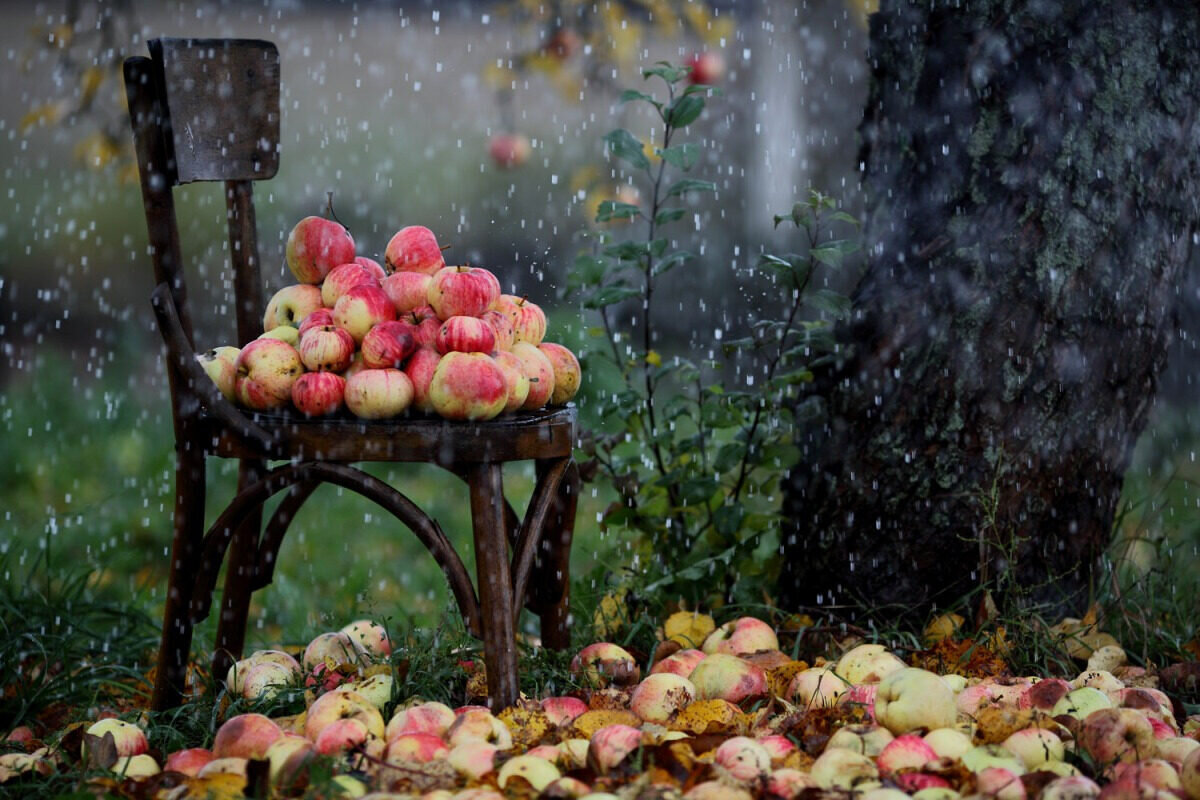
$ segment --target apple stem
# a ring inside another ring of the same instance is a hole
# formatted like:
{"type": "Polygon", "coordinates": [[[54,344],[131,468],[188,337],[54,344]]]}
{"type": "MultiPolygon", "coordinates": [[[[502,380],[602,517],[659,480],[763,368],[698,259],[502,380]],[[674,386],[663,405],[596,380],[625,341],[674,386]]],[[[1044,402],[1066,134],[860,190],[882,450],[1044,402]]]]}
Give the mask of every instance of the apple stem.
{"type": "Polygon", "coordinates": [[[447,250],[452,248],[453,244],[445,244],[439,246],[439,250],[443,252],[447,250]]]}
{"type": "Polygon", "coordinates": [[[327,210],[331,218],[340,225],[349,233],[349,228],[339,220],[337,217],[333,207],[333,192],[329,191],[327,194],[327,210]]]}

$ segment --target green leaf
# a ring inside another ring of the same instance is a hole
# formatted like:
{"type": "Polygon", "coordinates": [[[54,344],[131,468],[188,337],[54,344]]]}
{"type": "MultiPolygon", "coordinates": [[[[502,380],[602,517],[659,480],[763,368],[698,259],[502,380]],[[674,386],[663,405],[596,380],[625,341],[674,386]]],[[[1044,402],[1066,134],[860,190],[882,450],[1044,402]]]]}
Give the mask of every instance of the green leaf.
{"type": "Polygon", "coordinates": [[[657,263],[655,265],[652,271],[652,275],[656,276],[666,272],[694,258],[694,254],[688,251],[682,250],[677,250],[668,255],[657,263]]]}
{"type": "Polygon", "coordinates": [[[850,302],[849,298],[835,291],[827,289],[823,289],[807,295],[804,302],[811,307],[840,319],[848,317],[850,309],[850,302]]]}
{"type": "Polygon", "coordinates": [[[746,448],[743,442],[730,442],[721,447],[714,463],[714,467],[718,472],[723,473],[727,472],[737,466],[742,460],[746,453],[746,448]]]}
{"type": "Polygon", "coordinates": [[[698,160],[700,150],[694,143],[684,143],[657,150],[658,154],[669,164],[684,171],[690,170],[698,160]]]}
{"type": "Polygon", "coordinates": [[[676,67],[665,61],[660,61],[653,67],[643,70],[643,78],[649,78],[656,75],[671,84],[677,83],[688,75],[690,70],[685,67],[676,67]]]}
{"type": "Polygon", "coordinates": [[[849,223],[856,226],[860,226],[860,221],[852,215],[842,211],[838,211],[830,214],[830,219],[849,223]]]}
{"type": "Polygon", "coordinates": [[[646,244],[642,242],[630,241],[624,241],[612,245],[608,245],[604,250],[605,254],[623,261],[636,261],[644,257],[647,251],[646,244]]]}
{"type": "Polygon", "coordinates": [[[708,96],[719,96],[723,95],[722,89],[716,86],[705,84],[691,84],[683,92],[684,96],[702,93],[708,96]]]}
{"type": "Polygon", "coordinates": [[[632,89],[625,89],[618,99],[621,104],[634,101],[643,101],[649,103],[657,108],[661,111],[662,103],[658,101],[651,95],[632,89]]]}
{"type": "Polygon", "coordinates": [[[733,537],[738,531],[745,516],[745,509],[740,503],[733,505],[719,507],[714,514],[714,526],[719,533],[726,537],[733,537]]]}
{"type": "Polygon", "coordinates": [[[664,116],[666,122],[674,127],[681,128],[688,125],[699,117],[705,106],[704,98],[695,94],[685,95],[678,98],[667,107],[664,116]]]}
{"type": "Polygon", "coordinates": [[[664,254],[669,243],[666,238],[659,237],[648,243],[648,250],[653,258],[659,258],[664,254]]]}
{"type": "Polygon", "coordinates": [[[706,181],[686,178],[676,182],[669,188],[666,197],[678,196],[690,191],[707,191],[716,192],[717,188],[716,184],[710,181],[706,181]]]}
{"type": "Polygon", "coordinates": [[[857,251],[858,243],[850,240],[832,240],[812,249],[811,254],[814,259],[836,269],[842,266],[844,256],[857,251]]]}
{"type": "Polygon", "coordinates": [[[624,286],[614,285],[601,288],[585,301],[585,307],[595,309],[602,308],[642,294],[640,289],[624,286]]]}
{"type": "Polygon", "coordinates": [[[576,256],[573,267],[568,276],[568,287],[573,289],[598,285],[602,281],[607,270],[607,261],[584,253],[580,253],[576,256]]]}
{"type": "Polygon", "coordinates": [[[640,169],[648,169],[650,164],[643,150],[643,144],[626,129],[616,129],[605,135],[604,140],[613,156],[629,163],[633,166],[640,169]]]}
{"type": "Polygon", "coordinates": [[[603,201],[599,205],[595,221],[600,222],[604,222],[612,220],[630,219],[641,215],[641,211],[640,207],[634,204],[612,201],[603,201]]]}
{"type": "Polygon", "coordinates": [[[660,225],[676,221],[682,218],[688,211],[683,208],[663,208],[655,215],[655,224],[660,225]]]}

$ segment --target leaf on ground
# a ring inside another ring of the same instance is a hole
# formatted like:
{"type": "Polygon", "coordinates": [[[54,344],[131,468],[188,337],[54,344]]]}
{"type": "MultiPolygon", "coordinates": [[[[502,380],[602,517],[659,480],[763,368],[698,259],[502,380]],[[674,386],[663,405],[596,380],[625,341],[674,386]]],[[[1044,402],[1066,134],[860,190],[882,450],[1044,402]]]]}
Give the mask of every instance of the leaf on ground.
{"type": "Polygon", "coordinates": [[[191,777],[186,780],[186,793],[178,796],[185,798],[203,798],[207,800],[235,800],[243,797],[246,786],[246,778],[241,775],[226,773],[222,773],[201,777],[191,777]]]}
{"type": "Polygon", "coordinates": [[[593,615],[593,626],[595,634],[600,640],[605,641],[612,639],[619,632],[630,624],[630,619],[627,604],[628,589],[621,589],[607,594],[602,598],[593,615]]]}
{"type": "Polygon", "coordinates": [[[550,733],[555,732],[555,728],[550,722],[545,712],[538,708],[525,708],[514,706],[505,709],[499,713],[498,717],[508,728],[512,737],[513,747],[516,752],[523,752],[543,742],[550,733]]]}
{"type": "Polygon", "coordinates": [[[642,720],[636,715],[629,711],[609,710],[589,710],[575,719],[572,725],[572,734],[580,738],[590,739],[595,732],[609,725],[620,724],[641,728],[642,720]]]}
{"type": "Polygon", "coordinates": [[[967,677],[988,677],[1008,674],[1009,670],[1007,663],[996,655],[989,647],[980,642],[944,639],[927,650],[915,652],[910,659],[912,665],[938,674],[957,673],[967,677]]]}
{"type": "Polygon", "coordinates": [[[590,710],[611,710],[624,711],[630,708],[632,689],[612,687],[591,691],[587,696],[587,703],[590,710]]]}
{"type": "Polygon", "coordinates": [[[1005,706],[995,705],[980,708],[975,715],[976,725],[974,737],[977,744],[1000,744],[1016,731],[1031,726],[1035,716],[1034,710],[1028,709],[1017,709],[1005,706]]]}
{"type": "Polygon", "coordinates": [[[696,735],[723,733],[729,734],[738,730],[744,719],[744,715],[737,706],[724,700],[713,699],[694,702],[685,707],[670,724],[671,729],[687,732],[696,735]]]}
{"type": "Polygon", "coordinates": [[[716,625],[711,616],[697,612],[677,612],[668,616],[667,621],[662,624],[662,633],[669,642],[677,642],[685,648],[700,648],[708,634],[715,630],[716,625]]]}

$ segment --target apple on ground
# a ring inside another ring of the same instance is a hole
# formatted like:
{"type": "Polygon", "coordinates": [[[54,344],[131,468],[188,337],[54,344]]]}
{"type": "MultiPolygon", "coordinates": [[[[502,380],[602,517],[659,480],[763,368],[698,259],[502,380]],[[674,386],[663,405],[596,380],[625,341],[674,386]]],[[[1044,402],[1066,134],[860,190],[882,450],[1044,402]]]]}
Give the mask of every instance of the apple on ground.
{"type": "Polygon", "coordinates": [[[201,769],[215,758],[211,750],[204,748],[190,748],[176,751],[168,755],[163,771],[173,771],[180,772],[191,777],[195,777],[201,769]]]}
{"type": "MultiPolygon", "coordinates": [[[[832,735],[827,743],[826,748],[845,748],[872,758],[877,757],[882,751],[895,737],[888,729],[875,723],[864,723],[847,725],[840,728],[832,735]]],[[[968,740],[968,750],[971,742],[968,740]]]]}
{"type": "Polygon", "coordinates": [[[355,341],[349,332],[334,325],[325,325],[308,329],[302,336],[297,349],[304,367],[311,372],[341,372],[348,368],[353,358],[355,350],[355,341]]]}
{"type": "Polygon", "coordinates": [[[333,310],[334,324],[348,331],[357,343],[361,343],[368,331],[378,323],[395,319],[395,309],[387,295],[378,286],[356,286],[345,293],[337,302],[333,310]]]}
{"type": "Polygon", "coordinates": [[[362,650],[374,657],[385,658],[392,653],[392,645],[385,626],[371,620],[363,619],[349,623],[342,628],[341,632],[346,634],[358,643],[362,650]]]}
{"type": "Polygon", "coordinates": [[[1077,738],[1077,743],[1097,764],[1110,765],[1120,762],[1132,762],[1152,757],[1156,750],[1156,741],[1151,724],[1141,712],[1126,708],[1108,708],[1094,711],[1085,718],[1077,738]]]}
{"type": "Polygon", "coordinates": [[[234,401],[235,397],[236,367],[236,361],[241,349],[231,346],[221,346],[196,356],[201,366],[213,381],[217,388],[227,400],[234,401]]]}
{"type": "Polygon", "coordinates": [[[954,693],[939,675],[919,668],[906,667],[890,674],[880,682],[875,701],[875,714],[880,723],[897,735],[921,728],[928,730],[953,726],[957,715],[954,693]]]}
{"type": "Polygon", "coordinates": [[[586,646],[574,656],[570,664],[570,672],[577,674],[581,674],[588,684],[597,687],[607,686],[610,682],[620,685],[631,685],[637,683],[640,674],[640,670],[633,656],[621,646],[608,642],[597,642],[586,646]]]}
{"type": "Polygon", "coordinates": [[[408,271],[419,272],[431,275],[445,266],[442,250],[431,230],[423,226],[407,226],[398,231],[390,240],[385,250],[385,263],[391,272],[408,271]]]}
{"type": "MultiPolygon", "coordinates": [[[[334,755],[351,749],[366,744],[370,738],[370,732],[366,724],[359,719],[348,717],[333,720],[322,728],[314,741],[316,751],[322,755],[334,755]]],[[[333,696],[332,692],[322,697],[333,696]]]]}
{"type": "MultiPolygon", "coordinates": [[[[778,639],[770,625],[754,617],[742,617],[726,623],[715,629],[705,638],[701,649],[707,654],[720,652],[739,656],[767,650],[778,650],[778,639]]],[[[546,355],[554,368],[555,388],[550,401],[555,404],[561,404],[553,398],[562,396],[559,391],[560,374],[567,375],[559,369],[574,364],[573,388],[567,389],[567,400],[578,389],[579,379],[578,363],[572,353],[560,345],[546,343],[539,346],[539,350],[546,355]]]]}
{"type": "Polygon", "coordinates": [[[323,694],[317,698],[309,708],[305,717],[304,728],[304,735],[314,743],[325,727],[340,719],[357,719],[364,724],[370,736],[382,740],[385,732],[385,726],[379,709],[366,698],[351,689],[341,688],[323,694]]]}
{"type": "Polygon", "coordinates": [[[390,741],[402,733],[426,733],[442,737],[457,718],[452,709],[440,702],[428,701],[406,708],[398,709],[388,723],[385,730],[385,738],[390,741]]]}
{"type": "Polygon", "coordinates": [[[269,331],[283,325],[298,327],[307,316],[323,307],[321,289],[317,286],[303,283],[284,287],[276,292],[268,303],[263,320],[263,331],[269,331]]]}
{"type": "Polygon", "coordinates": [[[846,748],[827,748],[811,766],[810,773],[812,779],[821,789],[848,789],[861,788],[878,779],[878,770],[874,761],[865,755],[846,748]]]}
{"type": "Polygon", "coordinates": [[[267,750],[283,733],[279,726],[272,720],[264,715],[255,713],[235,715],[219,727],[214,738],[212,750],[215,759],[228,758],[260,759],[265,757],[267,750]]]}
{"type": "Polygon", "coordinates": [[[404,371],[397,369],[376,369],[366,368],[350,377],[347,381],[345,392],[345,405],[355,416],[365,419],[388,419],[403,413],[411,404],[414,394],[413,384],[404,371]]]}
{"type": "Polygon", "coordinates": [[[701,650],[691,648],[680,650],[656,662],[651,669],[651,674],[666,672],[674,673],[683,677],[689,677],[692,671],[706,656],[701,650]]]}
{"type": "Polygon", "coordinates": [[[504,790],[514,778],[519,778],[534,791],[540,793],[562,775],[555,765],[546,759],[526,753],[512,758],[505,762],[501,767],[497,776],[497,785],[504,790]]]}
{"type": "Polygon", "coordinates": [[[628,756],[640,747],[642,734],[640,730],[623,724],[615,724],[600,728],[591,737],[588,754],[588,762],[596,767],[597,771],[602,774],[614,768],[628,756]]]}
{"type": "Polygon", "coordinates": [[[746,736],[735,736],[725,741],[717,748],[714,758],[714,764],[719,775],[723,775],[739,783],[748,784],[762,781],[771,771],[771,757],[765,748],[758,742],[746,736]]]}
{"type": "Polygon", "coordinates": [[[630,697],[630,710],[645,721],[660,724],[667,724],[685,707],[693,701],[696,693],[694,685],[686,678],[666,672],[649,675],[636,685],[630,697]]]}
{"type": "Polygon", "coordinates": [[[869,683],[879,683],[889,674],[905,667],[905,663],[895,655],[887,651],[883,645],[875,644],[862,644],[845,653],[839,661],[835,670],[847,683],[854,685],[869,683]]]}
{"type": "Polygon", "coordinates": [[[698,664],[689,677],[695,687],[697,700],[720,699],[736,704],[745,700],[766,694],[767,690],[766,676],[762,669],[740,657],[722,653],[712,653],[698,664]]]}
{"type": "Polygon", "coordinates": [[[921,736],[914,734],[905,734],[895,738],[885,746],[876,758],[877,767],[883,773],[896,773],[902,770],[918,770],[924,767],[926,763],[937,760],[938,756],[934,750],[921,736]]]}
{"type": "MultiPolygon", "coordinates": [[[[88,735],[103,738],[107,733],[112,735],[118,756],[133,756],[145,753],[149,750],[149,744],[145,734],[139,726],[115,717],[110,717],[96,722],[89,726],[85,732],[88,735]]],[[[84,756],[86,759],[86,740],[84,746],[84,756]]]]}
{"type": "Polygon", "coordinates": [[[554,373],[553,366],[545,354],[537,346],[524,342],[519,342],[513,345],[512,354],[520,360],[523,370],[530,383],[529,391],[522,409],[533,410],[541,408],[548,403],[554,392],[554,373]]]}
{"type": "Polygon", "coordinates": [[[291,400],[291,387],[303,372],[303,365],[296,349],[279,339],[254,339],[240,350],[236,363],[235,392],[238,400],[244,407],[261,411],[281,408],[291,400]]]}
{"type": "Polygon", "coordinates": [[[451,352],[442,356],[434,372],[429,389],[429,400],[438,414],[445,418],[453,420],[485,420],[492,419],[504,410],[508,398],[507,391],[508,384],[503,371],[491,357],[482,353],[451,352]]]}
{"type": "Polygon", "coordinates": [[[804,669],[794,676],[787,689],[786,694],[790,701],[805,708],[817,708],[835,706],[838,700],[850,687],[828,667],[804,669]]]}
{"type": "Polygon", "coordinates": [[[588,706],[583,701],[571,696],[552,696],[543,699],[540,703],[541,708],[546,715],[548,720],[556,727],[565,727],[588,710],[588,706]]]}
{"type": "Polygon", "coordinates": [[[338,300],[350,289],[360,285],[375,286],[380,286],[380,282],[368,267],[356,262],[347,262],[332,269],[321,284],[321,295],[323,307],[333,308],[338,300]]]}
{"type": "Polygon", "coordinates": [[[496,746],[482,740],[468,739],[454,746],[447,756],[447,761],[457,772],[474,780],[478,780],[494,770],[495,757],[499,750],[496,746]]]}
{"type": "Polygon", "coordinates": [[[132,756],[123,756],[117,759],[110,769],[114,774],[131,779],[144,778],[159,774],[161,770],[154,758],[148,754],[140,754],[132,756]]]}
{"type": "Polygon", "coordinates": [[[319,284],[334,267],[355,260],[355,247],[353,239],[344,227],[336,221],[310,215],[301,220],[290,232],[287,240],[285,254],[286,262],[296,279],[305,284],[319,284]]]}
{"type": "Polygon", "coordinates": [[[309,642],[299,662],[305,674],[311,673],[314,667],[331,660],[334,664],[361,663],[366,655],[355,639],[343,631],[321,633],[309,642]]]}

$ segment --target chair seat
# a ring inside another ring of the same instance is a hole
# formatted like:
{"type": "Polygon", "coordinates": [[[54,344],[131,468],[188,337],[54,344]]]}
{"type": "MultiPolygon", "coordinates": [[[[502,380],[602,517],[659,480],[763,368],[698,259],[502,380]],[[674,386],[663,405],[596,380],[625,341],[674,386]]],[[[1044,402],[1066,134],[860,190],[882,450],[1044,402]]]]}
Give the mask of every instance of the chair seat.
{"type": "MultiPolygon", "coordinates": [[[[430,416],[416,416],[387,420],[365,420],[346,414],[322,418],[307,418],[294,411],[247,413],[247,417],[280,440],[280,452],[271,457],[284,457],[294,460],[318,460],[340,462],[374,461],[431,462],[444,466],[460,464],[569,457],[576,437],[576,408],[570,407],[514,413],[484,422],[452,421],[430,416]]],[[[230,432],[224,422],[202,412],[202,420],[210,425],[212,436],[205,437],[210,455],[234,458],[258,458],[264,455],[257,447],[230,432]]]]}

